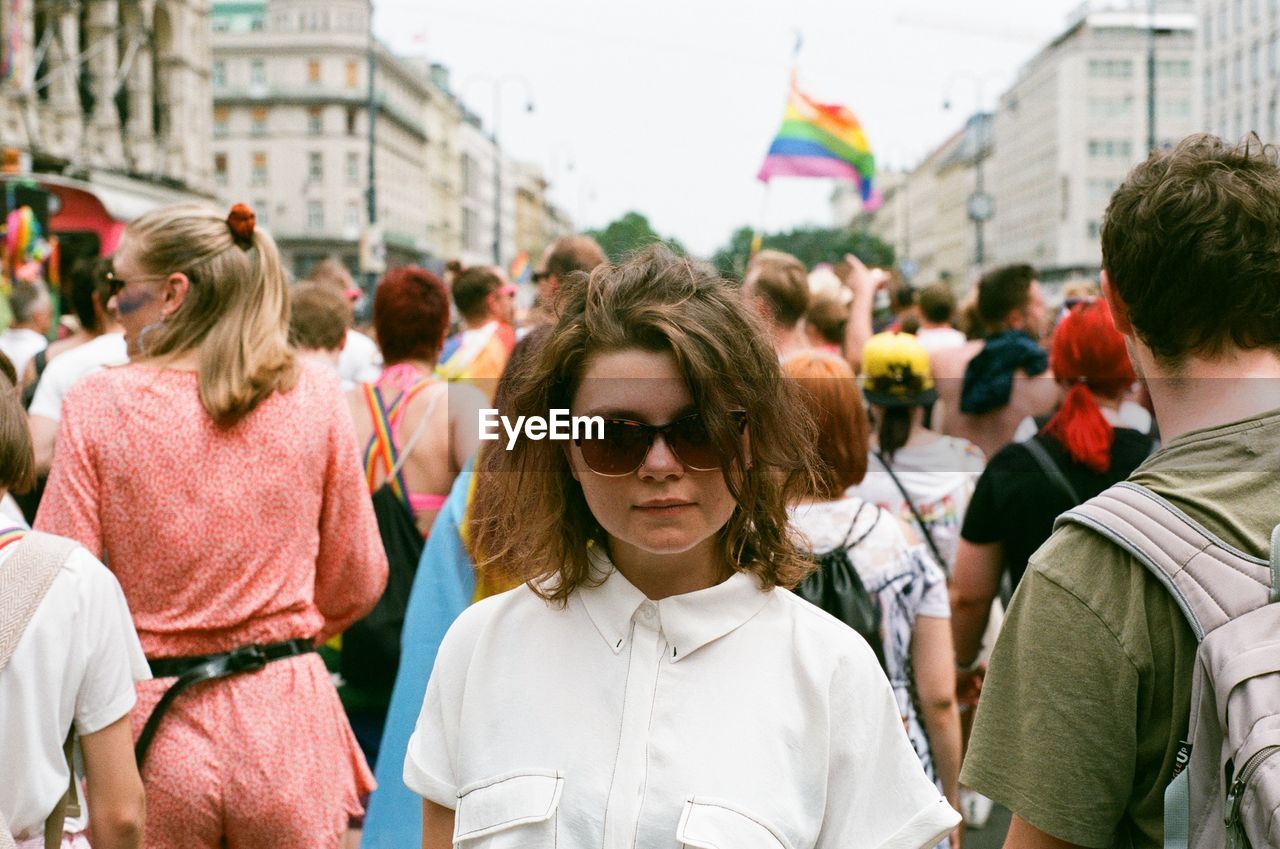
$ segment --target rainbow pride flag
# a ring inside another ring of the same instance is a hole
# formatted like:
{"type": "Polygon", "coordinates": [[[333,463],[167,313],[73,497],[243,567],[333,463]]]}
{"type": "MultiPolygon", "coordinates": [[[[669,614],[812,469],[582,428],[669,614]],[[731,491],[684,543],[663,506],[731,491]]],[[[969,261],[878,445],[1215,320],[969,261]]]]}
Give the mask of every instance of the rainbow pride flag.
{"type": "Polygon", "coordinates": [[[517,284],[525,284],[531,281],[532,273],[530,258],[527,251],[521,250],[517,254],[510,266],[509,271],[509,277],[511,281],[517,284]]]}
{"type": "Polygon", "coordinates": [[[774,177],[812,177],[848,180],[858,183],[865,209],[872,206],[879,195],[872,186],[876,168],[874,156],[860,122],[850,110],[843,106],[820,103],[800,91],[793,73],[782,126],[773,141],[756,178],[767,183],[774,177]]]}

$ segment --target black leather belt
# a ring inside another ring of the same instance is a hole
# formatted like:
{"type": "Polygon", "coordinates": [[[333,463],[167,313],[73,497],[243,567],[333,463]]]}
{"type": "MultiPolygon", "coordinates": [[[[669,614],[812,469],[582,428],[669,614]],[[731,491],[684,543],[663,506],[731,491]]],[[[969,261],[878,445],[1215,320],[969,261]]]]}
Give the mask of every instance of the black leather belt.
{"type": "Polygon", "coordinates": [[[152,675],[157,678],[177,677],[177,681],[167,689],[150,714],[135,745],[135,756],[140,770],[163,716],[182,692],[200,682],[222,678],[245,672],[257,671],[270,662],[315,651],[314,641],[309,639],[294,639],[270,644],[249,644],[224,653],[202,656],[148,659],[152,675]]]}

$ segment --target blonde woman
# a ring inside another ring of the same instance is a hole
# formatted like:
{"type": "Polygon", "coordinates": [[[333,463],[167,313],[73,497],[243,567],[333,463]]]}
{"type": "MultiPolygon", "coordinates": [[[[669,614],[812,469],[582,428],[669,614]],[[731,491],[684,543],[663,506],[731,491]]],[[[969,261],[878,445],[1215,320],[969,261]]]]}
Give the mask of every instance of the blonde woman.
{"type": "Polygon", "coordinates": [[[276,247],[268,235],[254,227],[252,212],[239,204],[228,217],[193,205],[157,210],[130,224],[114,260],[112,307],[120,318],[133,363],[85,378],[66,397],[56,458],[36,528],[74,538],[110,565],[128,601],[155,680],[139,683],[133,723],[148,805],[147,847],[335,847],[373,782],[315,646],[370,610],[385,584],[386,564],[363,483],[353,430],[336,377],[318,365],[296,360],[287,343],[288,294],[276,247]]]}

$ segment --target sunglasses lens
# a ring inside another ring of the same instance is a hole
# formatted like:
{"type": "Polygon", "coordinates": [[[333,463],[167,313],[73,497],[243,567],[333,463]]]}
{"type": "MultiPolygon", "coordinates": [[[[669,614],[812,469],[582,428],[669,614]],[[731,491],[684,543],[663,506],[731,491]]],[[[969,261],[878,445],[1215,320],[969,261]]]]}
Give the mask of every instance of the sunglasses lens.
{"type": "Polygon", "coordinates": [[[623,475],[631,473],[642,464],[651,443],[650,431],[644,426],[624,421],[606,420],[602,439],[584,439],[579,444],[583,459],[589,468],[601,475],[623,475]]]}
{"type": "Polygon", "coordinates": [[[694,415],[674,423],[669,434],[670,447],[684,465],[693,470],[704,471],[719,468],[721,464],[721,457],[719,449],[714,443],[701,415],[694,415]]]}

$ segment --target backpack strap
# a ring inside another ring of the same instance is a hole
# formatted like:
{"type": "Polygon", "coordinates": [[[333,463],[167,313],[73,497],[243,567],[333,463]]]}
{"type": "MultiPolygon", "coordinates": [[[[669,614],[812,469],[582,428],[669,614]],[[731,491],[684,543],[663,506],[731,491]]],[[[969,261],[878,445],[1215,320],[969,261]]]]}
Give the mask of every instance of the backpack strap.
{"type": "Polygon", "coordinates": [[[1082,500],[1074,487],[1062,471],[1058,464],[1039,441],[1034,437],[1019,444],[1026,450],[1052,483],[1069,498],[1072,505],[1079,505],[1082,500]]]}
{"type": "Polygon", "coordinates": [[[1182,611],[1198,640],[1233,618],[1261,606],[1280,589],[1280,528],[1272,534],[1270,563],[1234,548],[1156,493],[1140,485],[1127,481],[1116,484],[1082,505],[1059,516],[1054,529],[1070,523],[1082,525],[1103,536],[1135,557],[1167,588],[1182,611]]]}
{"type": "Polygon", "coordinates": [[[949,575],[952,567],[944,559],[928,527],[905,487],[891,467],[891,465],[879,451],[873,452],[873,454],[888,474],[903,498],[934,556],[939,567],[949,575]]]}
{"type": "MultiPolygon", "coordinates": [[[[72,540],[38,532],[28,532],[17,542],[13,552],[0,570],[0,671],[6,667],[31,620],[58,574],[78,544],[72,540]]],[[[71,758],[74,735],[70,733],[63,747],[70,773],[70,785],[67,792],[57,803],[44,824],[46,848],[60,845],[65,818],[70,808],[76,808],[75,773],[71,758]]],[[[13,838],[4,826],[0,839],[13,838]]]]}

